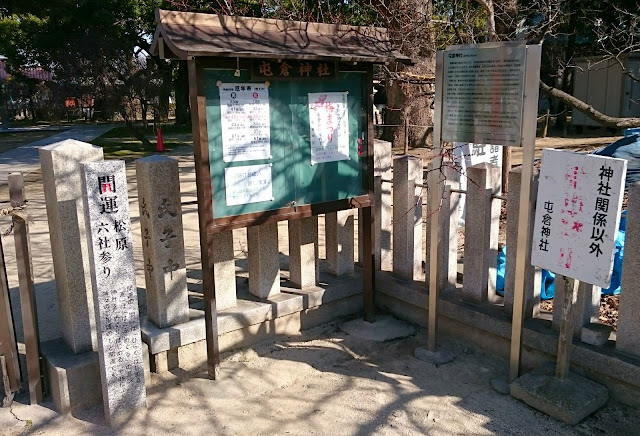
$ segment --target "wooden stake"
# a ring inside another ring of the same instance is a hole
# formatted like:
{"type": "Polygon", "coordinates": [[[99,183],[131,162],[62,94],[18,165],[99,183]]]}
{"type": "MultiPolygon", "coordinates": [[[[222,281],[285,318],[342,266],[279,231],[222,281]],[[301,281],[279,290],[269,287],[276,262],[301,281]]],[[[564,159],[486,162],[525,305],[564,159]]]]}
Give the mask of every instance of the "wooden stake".
{"type": "Polygon", "coordinates": [[[563,307],[562,319],[558,341],[556,372],[556,377],[563,380],[567,378],[569,372],[571,347],[573,334],[572,335],[573,316],[572,312],[573,306],[577,300],[577,294],[579,281],[569,277],[563,276],[565,289],[563,307]]]}

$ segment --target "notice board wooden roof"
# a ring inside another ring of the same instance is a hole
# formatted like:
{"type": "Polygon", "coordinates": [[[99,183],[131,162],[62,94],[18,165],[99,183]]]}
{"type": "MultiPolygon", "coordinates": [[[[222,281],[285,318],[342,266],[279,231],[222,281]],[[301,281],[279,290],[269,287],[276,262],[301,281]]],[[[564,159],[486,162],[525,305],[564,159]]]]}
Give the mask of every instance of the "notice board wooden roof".
{"type": "Polygon", "coordinates": [[[383,28],[326,24],[306,22],[197,13],[156,10],[156,18],[157,26],[151,50],[152,54],[168,58],[186,59],[190,57],[240,57],[294,59],[317,59],[350,62],[368,62],[373,63],[396,62],[411,63],[410,59],[393,49],[387,30],[383,28]]]}

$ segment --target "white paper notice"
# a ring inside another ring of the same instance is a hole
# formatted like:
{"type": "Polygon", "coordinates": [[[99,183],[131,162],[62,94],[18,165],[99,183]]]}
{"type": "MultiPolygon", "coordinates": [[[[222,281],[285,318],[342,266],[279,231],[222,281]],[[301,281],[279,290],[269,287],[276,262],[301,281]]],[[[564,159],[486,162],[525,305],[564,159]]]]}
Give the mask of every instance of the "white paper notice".
{"type": "Polygon", "coordinates": [[[605,288],[610,286],[617,232],[619,225],[627,160],[549,149],[545,149],[543,153],[534,225],[531,264],[591,284],[605,288]]]}
{"type": "Polygon", "coordinates": [[[261,164],[255,165],[225,168],[225,182],[226,204],[230,206],[253,203],[273,200],[272,179],[271,164],[261,164]]]}
{"type": "Polygon", "coordinates": [[[220,99],[223,157],[224,162],[232,162],[265,159],[270,159],[270,128],[269,105],[269,90],[264,84],[256,83],[222,83],[219,87],[220,99]]]}
{"type": "MultiPolygon", "coordinates": [[[[481,163],[491,163],[502,168],[502,146],[485,144],[461,143],[456,142],[453,149],[455,162],[460,168],[460,190],[466,190],[468,185],[467,174],[467,170],[472,166],[481,163]]],[[[459,221],[460,228],[465,225],[466,204],[464,194],[459,199],[458,205],[459,221]]],[[[502,187],[501,178],[498,186],[502,187]]]]}
{"type": "Polygon", "coordinates": [[[311,164],[344,160],[349,160],[349,132],[348,119],[347,92],[328,92],[326,93],[308,93],[311,146],[311,164]]]}

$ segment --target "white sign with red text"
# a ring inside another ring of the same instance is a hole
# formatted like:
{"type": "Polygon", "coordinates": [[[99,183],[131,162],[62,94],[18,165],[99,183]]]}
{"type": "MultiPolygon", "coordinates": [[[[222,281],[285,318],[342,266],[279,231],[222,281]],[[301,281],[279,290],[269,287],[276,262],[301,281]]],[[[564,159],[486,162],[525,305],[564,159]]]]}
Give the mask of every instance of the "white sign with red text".
{"type": "Polygon", "coordinates": [[[624,189],[627,160],[546,149],[543,153],[534,224],[531,261],[532,265],[591,284],[605,288],[610,286],[615,250],[615,242],[619,225],[624,189]]]}
{"type": "Polygon", "coordinates": [[[348,92],[327,92],[323,93],[308,93],[311,156],[311,164],[344,160],[349,160],[349,138],[348,107],[347,102],[348,92]]]}

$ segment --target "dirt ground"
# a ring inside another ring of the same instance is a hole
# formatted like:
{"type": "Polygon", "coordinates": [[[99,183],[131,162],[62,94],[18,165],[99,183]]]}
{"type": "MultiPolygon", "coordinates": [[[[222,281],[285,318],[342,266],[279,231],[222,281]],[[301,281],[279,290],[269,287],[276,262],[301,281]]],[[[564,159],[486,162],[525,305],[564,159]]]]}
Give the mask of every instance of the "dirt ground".
{"type": "Polygon", "coordinates": [[[118,430],[105,427],[101,406],[70,417],[61,417],[51,410],[51,403],[32,407],[17,403],[12,410],[0,409],[0,435],[159,435],[168,434],[201,435],[373,435],[618,435],[640,434],[640,413],[619,404],[611,403],[576,427],[563,424],[510,397],[495,392],[490,385],[491,379],[504,376],[508,372],[506,363],[460,342],[443,341],[441,347],[453,351],[457,356],[453,362],[438,367],[413,357],[414,349],[426,343],[426,332],[422,329],[414,336],[380,343],[353,337],[341,331],[337,322],[304,332],[302,336],[261,343],[256,346],[224,356],[221,377],[216,381],[209,380],[203,367],[152,376],[152,385],[148,390],[148,407],[118,430]]]}

